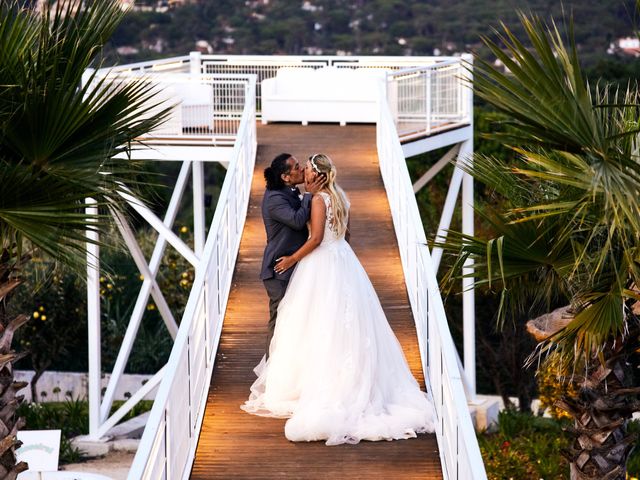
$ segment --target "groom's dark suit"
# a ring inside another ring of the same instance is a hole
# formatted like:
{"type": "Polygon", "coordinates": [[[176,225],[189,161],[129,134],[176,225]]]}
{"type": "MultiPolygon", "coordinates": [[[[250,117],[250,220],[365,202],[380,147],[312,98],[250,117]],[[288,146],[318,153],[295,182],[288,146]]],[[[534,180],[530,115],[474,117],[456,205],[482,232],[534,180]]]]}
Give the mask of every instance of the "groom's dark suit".
{"type": "Polygon", "coordinates": [[[268,358],[269,345],[274,332],[278,306],[285,293],[293,268],[281,273],[275,273],[274,268],[277,259],[283,256],[291,255],[304,244],[308,237],[308,230],[306,224],[310,217],[311,205],[311,195],[306,193],[300,201],[299,190],[286,187],[279,190],[266,190],[262,202],[262,214],[267,236],[267,243],[264,253],[260,277],[263,281],[270,300],[270,314],[266,353],[268,358]]]}

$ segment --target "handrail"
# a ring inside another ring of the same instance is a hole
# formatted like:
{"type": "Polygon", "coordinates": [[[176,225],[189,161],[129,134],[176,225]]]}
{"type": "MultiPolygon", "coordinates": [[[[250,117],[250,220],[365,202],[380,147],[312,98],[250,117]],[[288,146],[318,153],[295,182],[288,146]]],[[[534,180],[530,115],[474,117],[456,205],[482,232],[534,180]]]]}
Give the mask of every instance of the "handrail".
{"type": "Polygon", "coordinates": [[[435,64],[409,68],[387,73],[387,99],[391,114],[399,136],[402,141],[409,141],[472,123],[472,115],[470,98],[471,92],[465,83],[467,65],[470,59],[466,56],[450,59],[435,64]]]}
{"type": "Polygon", "coordinates": [[[264,60],[276,63],[284,61],[296,61],[303,60],[341,62],[351,62],[356,63],[369,61],[379,63],[384,63],[393,62],[406,65],[413,63],[421,66],[427,62],[432,62],[436,63],[460,58],[453,56],[388,56],[366,55],[271,55],[227,55],[201,54],[202,61],[221,60],[227,60],[242,61],[249,65],[252,61],[259,60],[264,60]]]}
{"type": "Polygon", "coordinates": [[[232,146],[237,133],[245,104],[244,93],[247,75],[229,74],[208,74],[167,71],[160,72],[149,70],[119,71],[110,70],[105,73],[101,71],[100,75],[110,80],[109,85],[133,81],[151,84],[155,90],[154,105],[141,115],[145,117],[152,117],[169,106],[171,107],[164,122],[137,140],[149,145],[161,144],[219,146],[232,146]]]}
{"type": "MultiPolygon", "coordinates": [[[[389,86],[388,96],[398,131],[404,142],[470,123],[462,82],[464,57],[442,56],[347,56],[325,55],[207,55],[192,51],[189,56],[176,57],[113,67],[109,72],[143,73],[147,74],[187,72],[204,75],[211,74],[218,76],[222,74],[256,74],[256,114],[261,117],[262,103],[261,80],[274,77],[280,68],[318,69],[328,67],[384,70],[388,72],[389,86]]],[[[163,136],[169,133],[169,137],[193,140],[199,132],[191,129],[188,135],[174,135],[168,130],[179,123],[175,118],[173,124],[169,122],[161,129],[163,136]]],[[[155,143],[163,143],[156,134],[155,143]]],[[[225,138],[218,138],[217,143],[224,142],[225,138]]]]}
{"type": "Polygon", "coordinates": [[[190,58],[188,54],[184,56],[178,56],[146,61],[129,64],[118,65],[101,69],[99,70],[106,72],[135,71],[133,70],[148,71],[153,71],[154,68],[170,66],[175,64],[177,70],[179,64],[181,68],[188,68],[190,58]]]}
{"type": "Polygon", "coordinates": [[[128,476],[130,480],[166,478],[171,480],[188,478],[195,453],[210,383],[233,273],[249,201],[253,167],[257,148],[255,106],[255,75],[246,77],[246,100],[232,155],[202,255],[202,262],[197,270],[182,320],[147,424],[128,476]]]}
{"type": "Polygon", "coordinates": [[[381,93],[380,104],[380,117],[377,126],[377,145],[381,172],[389,201],[407,288],[416,326],[425,380],[433,399],[438,421],[436,431],[444,478],[454,480],[485,480],[487,477],[467,405],[454,344],[448,325],[437,280],[427,245],[426,238],[398,134],[385,95],[381,93]]]}
{"type": "Polygon", "coordinates": [[[448,66],[451,66],[460,64],[460,58],[456,57],[451,59],[442,61],[431,65],[426,65],[403,69],[398,71],[391,72],[387,75],[390,77],[400,77],[417,72],[421,72],[427,69],[431,69],[431,70],[448,66]]]}

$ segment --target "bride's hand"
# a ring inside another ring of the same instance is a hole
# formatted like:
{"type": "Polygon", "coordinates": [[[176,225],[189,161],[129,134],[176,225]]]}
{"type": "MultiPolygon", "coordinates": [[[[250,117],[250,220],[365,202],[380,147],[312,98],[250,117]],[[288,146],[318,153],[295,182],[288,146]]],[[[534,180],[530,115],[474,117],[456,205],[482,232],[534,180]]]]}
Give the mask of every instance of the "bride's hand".
{"type": "Polygon", "coordinates": [[[274,269],[276,273],[280,274],[292,267],[296,264],[296,260],[291,256],[285,256],[276,260],[276,263],[274,269]]]}

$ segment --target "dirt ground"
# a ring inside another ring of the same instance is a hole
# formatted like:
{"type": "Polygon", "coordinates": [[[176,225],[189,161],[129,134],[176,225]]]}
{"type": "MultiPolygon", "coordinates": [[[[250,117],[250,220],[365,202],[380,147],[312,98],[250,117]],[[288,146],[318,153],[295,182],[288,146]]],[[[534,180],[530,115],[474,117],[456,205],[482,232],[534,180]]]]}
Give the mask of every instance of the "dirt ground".
{"type": "Polygon", "coordinates": [[[60,468],[60,470],[84,472],[95,473],[104,475],[116,480],[126,480],[127,476],[135,454],[133,453],[117,451],[113,451],[105,456],[91,459],[85,462],[65,465],[60,468]]]}

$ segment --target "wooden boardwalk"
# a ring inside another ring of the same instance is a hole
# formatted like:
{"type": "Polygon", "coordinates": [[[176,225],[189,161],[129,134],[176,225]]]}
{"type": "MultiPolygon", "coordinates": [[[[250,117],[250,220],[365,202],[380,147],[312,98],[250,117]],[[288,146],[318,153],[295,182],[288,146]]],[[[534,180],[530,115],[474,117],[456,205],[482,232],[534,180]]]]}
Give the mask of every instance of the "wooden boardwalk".
{"type": "Polygon", "coordinates": [[[303,163],[311,153],[323,152],[330,155],[338,167],[338,181],[346,191],[352,203],[351,243],[370,277],[393,329],[398,337],[414,375],[424,388],[416,335],[407,295],[388,203],[379,171],[374,126],[362,125],[341,127],[337,125],[314,125],[306,126],[282,124],[258,127],[258,157],[253,179],[248,216],[243,234],[203,424],[191,477],[195,479],[232,478],[262,479],[279,478],[304,479],[366,478],[397,479],[440,479],[442,475],[435,435],[421,435],[416,439],[387,442],[362,442],[356,445],[325,446],[323,442],[291,443],[284,436],[284,420],[258,417],[243,412],[239,407],[246,399],[255,377],[252,370],[264,353],[268,312],[268,298],[258,277],[266,237],[261,217],[260,206],[264,188],[262,169],[280,152],[290,152],[303,163]]]}

